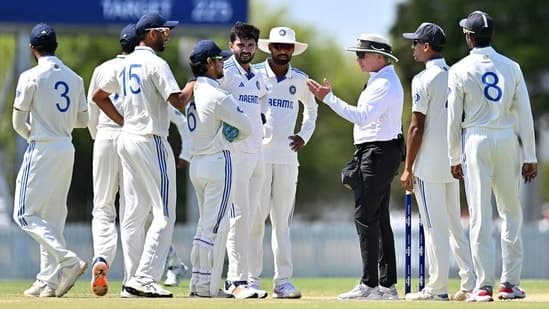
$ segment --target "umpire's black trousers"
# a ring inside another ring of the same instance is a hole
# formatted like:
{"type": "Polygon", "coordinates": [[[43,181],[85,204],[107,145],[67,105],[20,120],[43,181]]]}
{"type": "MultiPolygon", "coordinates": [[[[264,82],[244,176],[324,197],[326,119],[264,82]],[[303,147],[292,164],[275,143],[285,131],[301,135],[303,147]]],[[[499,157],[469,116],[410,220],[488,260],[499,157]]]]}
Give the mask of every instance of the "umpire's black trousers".
{"type": "Polygon", "coordinates": [[[394,239],[392,229],[390,224],[389,207],[391,183],[396,174],[401,161],[401,151],[399,140],[371,142],[358,145],[356,155],[360,161],[360,169],[362,178],[362,186],[360,191],[355,190],[355,204],[354,219],[359,238],[363,267],[363,272],[361,281],[369,287],[382,286],[389,287],[397,281],[394,239]]]}

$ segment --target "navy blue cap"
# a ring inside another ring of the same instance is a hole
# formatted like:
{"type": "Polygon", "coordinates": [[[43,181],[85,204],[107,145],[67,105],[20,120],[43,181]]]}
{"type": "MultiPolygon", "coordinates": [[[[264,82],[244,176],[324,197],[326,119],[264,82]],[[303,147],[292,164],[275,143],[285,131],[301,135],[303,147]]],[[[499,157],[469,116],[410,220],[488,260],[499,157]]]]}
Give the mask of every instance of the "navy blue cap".
{"type": "Polygon", "coordinates": [[[147,13],[142,16],[136,24],[136,31],[138,35],[145,33],[146,29],[156,28],[163,27],[167,27],[171,29],[178,25],[179,21],[169,21],[165,20],[162,16],[157,13],[147,13]]]}
{"type": "Polygon", "coordinates": [[[120,43],[122,46],[126,46],[130,47],[131,46],[135,47],[139,42],[138,38],[136,34],[136,25],[134,24],[128,24],[128,25],[124,27],[121,31],[120,36],[120,43]]]}
{"type": "Polygon", "coordinates": [[[481,37],[491,36],[493,32],[494,28],[493,19],[486,13],[482,11],[474,11],[468,15],[468,17],[463,19],[459,22],[459,26],[475,34],[476,36],[481,37]]]}
{"type": "Polygon", "coordinates": [[[189,58],[191,63],[202,63],[206,61],[210,57],[219,57],[226,58],[231,56],[233,54],[227,50],[221,50],[214,41],[210,40],[202,40],[197,42],[193,48],[191,54],[189,58]]]}
{"type": "Polygon", "coordinates": [[[56,34],[53,28],[45,23],[39,23],[32,28],[30,36],[30,45],[36,46],[46,44],[56,43],[56,34]]]}
{"type": "Polygon", "coordinates": [[[427,22],[423,22],[417,29],[414,33],[403,33],[402,36],[407,39],[413,40],[417,40],[421,42],[428,43],[434,46],[442,47],[446,42],[446,37],[443,29],[439,26],[433,23],[427,22]]]}

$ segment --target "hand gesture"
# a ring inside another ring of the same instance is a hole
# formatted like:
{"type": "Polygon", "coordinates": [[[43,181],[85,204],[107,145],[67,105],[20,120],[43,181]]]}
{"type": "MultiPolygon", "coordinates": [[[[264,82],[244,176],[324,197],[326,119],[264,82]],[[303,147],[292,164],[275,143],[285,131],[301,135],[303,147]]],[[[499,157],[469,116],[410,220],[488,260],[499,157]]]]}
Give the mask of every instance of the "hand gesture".
{"type": "Polygon", "coordinates": [[[322,85],[312,79],[307,80],[307,85],[309,89],[315,96],[318,100],[323,101],[324,97],[329,93],[333,90],[332,89],[331,85],[328,80],[325,78],[323,79],[323,83],[322,85]]]}

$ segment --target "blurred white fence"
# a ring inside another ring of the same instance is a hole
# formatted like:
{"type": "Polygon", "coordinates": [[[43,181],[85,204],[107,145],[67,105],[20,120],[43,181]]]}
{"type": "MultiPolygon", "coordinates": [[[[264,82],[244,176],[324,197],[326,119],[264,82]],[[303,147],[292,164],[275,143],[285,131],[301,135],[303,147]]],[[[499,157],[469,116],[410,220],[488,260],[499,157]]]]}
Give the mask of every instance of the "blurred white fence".
{"type": "MultiPolygon", "coordinates": [[[[354,277],[358,279],[361,273],[361,263],[357,237],[353,224],[309,224],[302,223],[292,225],[292,236],[294,264],[294,277],[354,277]]],[[[39,266],[39,249],[37,244],[18,227],[13,224],[6,228],[0,228],[0,279],[33,279],[38,270],[39,266]]],[[[525,225],[523,230],[524,248],[523,278],[549,278],[549,231],[539,231],[537,224],[525,225]]],[[[66,240],[69,248],[74,251],[82,258],[88,261],[92,259],[91,225],[67,225],[65,232],[66,240]]],[[[179,254],[185,263],[189,265],[189,257],[191,246],[191,240],[194,234],[194,226],[177,225],[174,232],[174,243],[179,254]]],[[[404,233],[403,226],[400,221],[394,221],[395,242],[397,253],[397,262],[399,278],[403,276],[404,260],[404,233]]],[[[264,246],[264,270],[263,277],[268,278],[273,276],[273,265],[272,252],[270,246],[270,227],[267,228],[264,246]]],[[[122,279],[122,258],[120,246],[115,261],[111,267],[110,278],[115,279],[122,279]]],[[[412,260],[414,281],[417,277],[417,228],[413,226],[413,247],[412,260]]],[[[451,277],[457,277],[457,270],[455,261],[451,261],[451,277]]],[[[494,239],[499,252],[499,235],[495,230],[494,239]]],[[[500,270],[501,260],[500,255],[496,254],[497,266],[500,270]]],[[[90,278],[90,271],[86,271],[84,278],[90,278]]]]}

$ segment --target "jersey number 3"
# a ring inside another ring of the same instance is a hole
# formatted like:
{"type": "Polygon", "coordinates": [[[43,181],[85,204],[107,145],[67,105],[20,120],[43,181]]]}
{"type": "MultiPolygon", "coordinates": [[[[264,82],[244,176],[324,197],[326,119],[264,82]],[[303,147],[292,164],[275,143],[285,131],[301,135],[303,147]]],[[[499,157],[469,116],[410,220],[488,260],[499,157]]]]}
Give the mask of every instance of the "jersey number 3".
{"type": "Polygon", "coordinates": [[[61,112],[65,112],[69,109],[70,103],[70,97],[67,95],[69,91],[69,88],[66,82],[62,81],[57,81],[54,86],[54,89],[61,92],[60,96],[65,102],[60,103],[56,103],[56,108],[61,112]]]}

